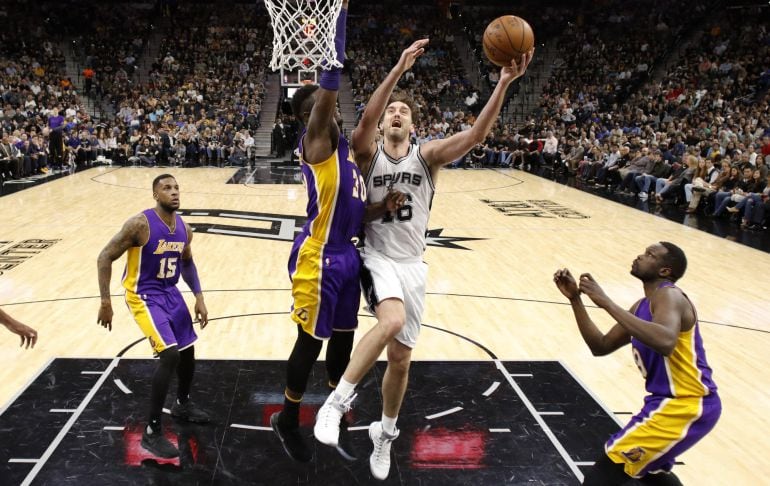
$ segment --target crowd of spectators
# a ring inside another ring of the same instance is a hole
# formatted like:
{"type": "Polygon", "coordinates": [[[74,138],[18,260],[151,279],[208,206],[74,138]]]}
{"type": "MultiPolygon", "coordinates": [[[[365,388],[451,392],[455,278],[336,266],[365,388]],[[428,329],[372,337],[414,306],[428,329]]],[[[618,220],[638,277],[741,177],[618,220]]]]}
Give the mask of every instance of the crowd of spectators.
{"type": "Polygon", "coordinates": [[[641,2],[608,7],[569,23],[559,40],[562,56],[546,85],[540,107],[524,126],[502,125],[467,160],[489,166],[513,166],[551,177],[573,175],[578,187],[615,191],[623,197],[637,197],[652,204],[681,204],[685,211],[715,217],[728,217],[745,228],[762,229],[763,211],[754,211],[767,202],[767,166],[770,161],[770,112],[768,106],[770,36],[766,9],[719,10],[719,16],[702,4],[670,5],[663,11],[659,2],[641,2]],[[651,75],[688,36],[692,39],[689,48],[681,50],[673,67],[655,79],[651,75]],[[693,14],[674,26],[667,25],[665,11],[685,9],[693,14]]]}
{"type": "MultiPolygon", "coordinates": [[[[611,0],[595,7],[544,9],[538,17],[536,2],[522,2],[520,16],[531,19],[539,38],[557,43],[560,54],[531,119],[523,125],[501,124],[466,159],[475,165],[516,167],[552,177],[574,175],[577,186],[609,190],[656,204],[681,203],[687,211],[734,219],[748,229],[761,223],[768,191],[767,160],[770,155],[770,118],[768,107],[770,34],[765,10],[723,10],[717,15],[704,3],[646,1],[630,3],[611,0]],[[671,9],[691,13],[673,23],[671,9]],[[674,67],[662,69],[676,51],[674,67]],[[676,50],[685,39],[692,39],[687,48],[676,50]]],[[[63,7],[58,12],[69,28],[48,20],[31,29],[18,30],[40,11],[11,8],[0,11],[8,21],[0,36],[0,119],[3,136],[0,145],[0,170],[3,180],[27,176],[55,167],[91,163],[102,158],[122,163],[243,163],[259,122],[270,41],[267,13],[249,4],[226,9],[204,4],[184,4],[172,10],[128,9],[111,11],[95,5],[84,34],[71,30],[71,17],[86,14],[63,7]],[[96,122],[82,108],[81,95],[67,76],[61,47],[65,33],[70,36],[90,81],[85,83],[87,95],[107,98],[115,107],[116,117],[96,122]],[[145,61],[149,67],[144,79],[133,74],[153,32],[162,32],[156,56],[145,61]]],[[[432,39],[426,52],[397,86],[410,93],[419,110],[413,139],[419,143],[470,128],[483,101],[468,81],[454,45],[458,24],[440,13],[430,1],[410,5],[410,15],[397,14],[389,3],[374,2],[349,18],[347,62],[358,112],[409,43],[424,36],[432,39]]],[[[463,24],[478,45],[483,27],[500,9],[466,8],[463,24]]],[[[280,149],[290,148],[291,120],[279,113],[272,131],[282,139],[280,149]]],[[[493,86],[494,74],[486,78],[493,86]]]]}

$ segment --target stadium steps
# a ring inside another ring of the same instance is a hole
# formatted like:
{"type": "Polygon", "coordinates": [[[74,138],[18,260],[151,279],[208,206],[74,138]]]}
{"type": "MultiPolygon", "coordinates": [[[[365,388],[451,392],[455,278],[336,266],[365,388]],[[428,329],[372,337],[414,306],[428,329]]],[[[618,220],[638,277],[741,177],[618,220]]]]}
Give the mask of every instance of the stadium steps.
{"type": "Polygon", "coordinates": [[[265,96],[260,113],[260,126],[254,135],[255,145],[254,144],[256,156],[269,156],[271,153],[271,139],[275,118],[278,112],[281,95],[280,70],[279,72],[267,74],[265,81],[265,96]]]}

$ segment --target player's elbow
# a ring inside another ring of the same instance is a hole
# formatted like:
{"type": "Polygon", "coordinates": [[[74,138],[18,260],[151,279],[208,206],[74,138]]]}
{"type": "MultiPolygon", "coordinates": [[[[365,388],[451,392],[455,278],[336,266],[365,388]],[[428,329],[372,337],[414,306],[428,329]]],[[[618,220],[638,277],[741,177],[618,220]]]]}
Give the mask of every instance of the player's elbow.
{"type": "Polygon", "coordinates": [[[657,350],[661,355],[665,357],[669,357],[673,354],[677,340],[668,340],[660,345],[657,350]]]}

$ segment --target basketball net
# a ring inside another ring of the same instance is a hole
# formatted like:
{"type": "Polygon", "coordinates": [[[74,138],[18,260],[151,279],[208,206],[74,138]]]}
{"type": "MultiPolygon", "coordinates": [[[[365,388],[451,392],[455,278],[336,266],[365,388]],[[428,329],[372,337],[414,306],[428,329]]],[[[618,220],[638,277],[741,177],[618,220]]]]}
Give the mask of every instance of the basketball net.
{"type": "Polygon", "coordinates": [[[273,71],[280,69],[292,70],[298,68],[302,70],[314,70],[320,67],[343,67],[338,61],[334,41],[336,33],[336,23],[344,0],[264,0],[272,22],[273,32],[273,49],[270,67],[273,71]]]}

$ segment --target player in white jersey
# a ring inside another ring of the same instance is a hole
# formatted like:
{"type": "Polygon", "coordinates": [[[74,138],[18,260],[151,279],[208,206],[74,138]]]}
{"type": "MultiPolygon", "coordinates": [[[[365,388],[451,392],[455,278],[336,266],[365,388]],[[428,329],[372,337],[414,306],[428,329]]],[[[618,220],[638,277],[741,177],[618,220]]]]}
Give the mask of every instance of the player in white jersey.
{"type": "Polygon", "coordinates": [[[371,424],[369,434],[374,446],[370,459],[370,469],[375,478],[382,480],[387,477],[390,465],[390,445],[399,433],[395,425],[407,385],[412,350],[416,343],[424,305],[427,265],[422,261],[428,220],[436,179],[440,168],[467,154],[472,147],[484,140],[497,119],[508,87],[513,80],[524,74],[533,54],[529,52],[502,69],[499,82],[472,128],[441,140],[432,140],[420,146],[410,144],[410,133],[413,129],[414,108],[409,97],[390,98],[399,79],[423,52],[428,39],[417,41],[403,51],[400,60],[373,94],[352,137],[352,145],[356,160],[367,181],[368,205],[378,207],[380,211],[367,212],[363,256],[362,286],[370,308],[377,316],[377,323],[359,342],[338,386],[318,412],[314,429],[315,437],[324,444],[336,446],[339,439],[339,426],[342,415],[350,408],[356,386],[373,365],[386,347],[388,363],[382,386],[383,406],[382,420],[371,424]],[[386,198],[391,190],[406,194],[391,205],[392,197],[386,198]],[[384,139],[382,145],[376,145],[378,123],[383,131],[384,139]]]}

